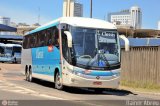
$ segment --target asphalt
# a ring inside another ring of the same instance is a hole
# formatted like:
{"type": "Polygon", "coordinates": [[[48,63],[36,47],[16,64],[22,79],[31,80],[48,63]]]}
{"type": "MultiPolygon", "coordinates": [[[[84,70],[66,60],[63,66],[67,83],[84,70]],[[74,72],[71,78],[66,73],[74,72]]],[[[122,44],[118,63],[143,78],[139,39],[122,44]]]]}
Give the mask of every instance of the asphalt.
{"type": "Polygon", "coordinates": [[[54,84],[52,83],[36,79],[32,83],[25,81],[25,77],[21,72],[22,70],[20,65],[18,64],[0,64],[0,67],[4,69],[0,71],[0,79],[4,79],[0,83],[0,93],[0,99],[2,100],[7,99],[9,100],[17,97],[17,100],[30,100],[28,101],[19,101],[22,102],[28,102],[34,100],[33,104],[38,102],[36,100],[44,101],[43,100],[47,101],[47,103],[51,103],[54,101],[54,103],[60,105],[64,105],[68,103],[68,105],[80,105],[107,106],[117,106],[122,105],[122,106],[126,105],[127,101],[132,100],[136,100],[136,101],[140,100],[144,101],[145,100],[160,100],[160,96],[156,95],[149,94],[145,94],[138,92],[136,93],[129,90],[122,89],[116,90],[111,89],[107,89],[102,93],[95,93],[94,90],[81,88],[73,88],[69,87],[65,89],[63,90],[65,91],[60,91],[54,88],[54,84]],[[6,96],[1,96],[4,95],[6,96]],[[23,97],[25,98],[20,98],[23,97]]]}

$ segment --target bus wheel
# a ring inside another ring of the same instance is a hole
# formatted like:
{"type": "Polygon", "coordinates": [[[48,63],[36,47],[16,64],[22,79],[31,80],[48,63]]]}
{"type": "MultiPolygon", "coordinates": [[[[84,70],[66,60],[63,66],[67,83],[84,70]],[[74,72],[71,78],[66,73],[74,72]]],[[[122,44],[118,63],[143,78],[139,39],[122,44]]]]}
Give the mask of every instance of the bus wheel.
{"type": "Polygon", "coordinates": [[[16,58],[14,58],[13,63],[17,63],[16,58]]]}
{"type": "Polygon", "coordinates": [[[62,84],[59,72],[56,73],[55,84],[55,88],[59,90],[62,90],[63,88],[63,84],[62,84]]]}
{"type": "Polygon", "coordinates": [[[29,81],[29,70],[26,70],[25,77],[26,75],[26,81],[29,81]]]}
{"type": "Polygon", "coordinates": [[[28,81],[31,82],[32,82],[32,78],[33,80],[32,75],[32,71],[30,67],[28,78],[28,81]]]}

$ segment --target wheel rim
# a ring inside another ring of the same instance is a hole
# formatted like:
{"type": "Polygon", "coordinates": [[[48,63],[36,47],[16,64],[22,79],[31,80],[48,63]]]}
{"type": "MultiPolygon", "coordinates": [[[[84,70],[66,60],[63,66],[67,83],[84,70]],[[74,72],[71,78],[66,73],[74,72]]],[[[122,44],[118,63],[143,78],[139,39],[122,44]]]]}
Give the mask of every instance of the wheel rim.
{"type": "Polygon", "coordinates": [[[59,73],[57,73],[56,78],[56,87],[57,89],[61,89],[62,87],[61,79],[59,73]]]}
{"type": "Polygon", "coordinates": [[[32,80],[32,74],[30,70],[29,74],[29,78],[28,76],[30,83],[32,80]]]}
{"type": "Polygon", "coordinates": [[[28,82],[29,78],[29,71],[27,71],[26,74],[26,79],[28,82]]]}

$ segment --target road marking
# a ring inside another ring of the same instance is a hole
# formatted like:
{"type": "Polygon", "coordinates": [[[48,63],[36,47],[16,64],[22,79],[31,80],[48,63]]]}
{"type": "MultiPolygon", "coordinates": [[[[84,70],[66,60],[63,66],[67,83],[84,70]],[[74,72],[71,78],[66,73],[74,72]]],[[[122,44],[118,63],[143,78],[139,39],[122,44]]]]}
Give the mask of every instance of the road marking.
{"type": "Polygon", "coordinates": [[[22,87],[18,85],[14,84],[4,81],[0,80],[0,86],[1,90],[13,92],[25,94],[29,94],[33,96],[39,96],[50,99],[62,100],[66,100],[68,99],[64,99],[59,97],[51,96],[46,94],[40,93],[36,91],[23,87],[22,87]]]}
{"type": "Polygon", "coordinates": [[[89,106],[102,106],[104,105],[95,104],[84,101],[74,101],[77,102],[82,103],[89,106]]]}

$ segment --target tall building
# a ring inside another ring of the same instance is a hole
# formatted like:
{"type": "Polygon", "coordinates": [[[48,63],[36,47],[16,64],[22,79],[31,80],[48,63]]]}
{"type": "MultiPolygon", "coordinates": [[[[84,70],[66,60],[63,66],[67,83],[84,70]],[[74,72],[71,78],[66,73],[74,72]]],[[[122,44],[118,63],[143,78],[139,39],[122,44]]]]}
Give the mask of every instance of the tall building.
{"type": "Polygon", "coordinates": [[[66,17],[82,17],[83,15],[83,5],[82,4],[77,2],[74,0],[64,0],[63,5],[63,16],[66,17]]]}
{"type": "Polygon", "coordinates": [[[142,14],[141,9],[137,6],[133,6],[135,7],[131,7],[131,24],[134,28],[139,29],[141,28],[142,24],[142,14]]]}
{"type": "Polygon", "coordinates": [[[158,30],[160,30],[160,21],[158,21],[158,30]]]}
{"type": "Polygon", "coordinates": [[[121,27],[130,27],[128,28],[132,27],[136,29],[140,29],[142,25],[142,14],[141,10],[138,6],[134,6],[129,9],[120,11],[121,12],[113,12],[108,14],[108,21],[114,23],[116,26],[121,27]]]}

